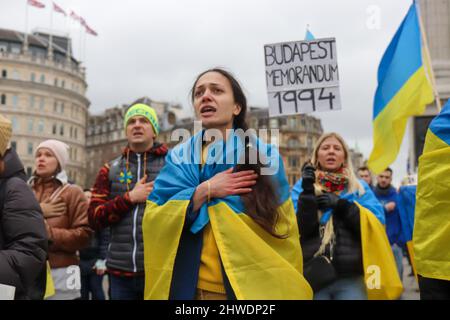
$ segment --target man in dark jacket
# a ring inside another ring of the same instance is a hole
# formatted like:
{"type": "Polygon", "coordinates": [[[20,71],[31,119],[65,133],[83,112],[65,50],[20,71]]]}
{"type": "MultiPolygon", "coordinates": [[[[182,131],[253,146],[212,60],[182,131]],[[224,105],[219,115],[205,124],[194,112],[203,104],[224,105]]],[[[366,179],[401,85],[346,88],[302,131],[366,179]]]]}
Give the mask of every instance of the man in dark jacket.
{"type": "Polygon", "coordinates": [[[167,148],[163,145],[154,141],[159,132],[159,126],[156,113],[149,105],[135,104],[126,113],[124,123],[128,145],[120,156],[106,164],[99,170],[92,192],[92,197],[88,212],[90,225],[97,230],[110,226],[110,241],[107,254],[106,263],[107,270],[110,280],[110,291],[112,300],[142,300],[144,296],[144,264],[142,222],[147,197],[153,189],[154,180],[164,165],[167,148]]]}
{"type": "Polygon", "coordinates": [[[391,168],[388,168],[377,176],[377,185],[374,189],[374,193],[384,208],[386,220],[386,230],[389,241],[391,245],[396,262],[400,277],[402,280],[403,272],[403,255],[404,239],[402,231],[400,212],[398,206],[398,194],[395,188],[391,184],[393,176],[393,172],[391,168]]]}
{"type": "Polygon", "coordinates": [[[10,122],[0,115],[0,286],[11,286],[15,288],[15,299],[40,299],[44,297],[46,281],[47,235],[40,207],[31,190],[25,181],[26,177],[21,163],[15,151],[6,149],[11,133],[10,122]]]}

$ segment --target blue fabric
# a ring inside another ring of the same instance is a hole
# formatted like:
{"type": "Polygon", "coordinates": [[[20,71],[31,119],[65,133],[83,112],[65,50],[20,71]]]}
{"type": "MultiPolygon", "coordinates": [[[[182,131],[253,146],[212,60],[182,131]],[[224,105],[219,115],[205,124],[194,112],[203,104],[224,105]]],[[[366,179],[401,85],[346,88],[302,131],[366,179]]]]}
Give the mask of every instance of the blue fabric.
{"type": "Polygon", "coordinates": [[[383,207],[385,213],[386,219],[386,230],[389,241],[391,245],[395,243],[401,246],[405,245],[404,244],[404,240],[400,215],[399,208],[399,204],[397,191],[394,187],[390,187],[388,194],[384,195],[377,193],[375,188],[375,194],[377,198],[380,202],[383,207]],[[388,202],[395,202],[396,205],[394,211],[388,212],[384,207],[388,202]]]}
{"type": "Polygon", "coordinates": [[[328,286],[320,290],[314,294],[314,300],[368,300],[366,288],[363,276],[358,276],[356,277],[350,277],[340,278],[332,283],[328,286]]]}
{"type": "Polygon", "coordinates": [[[315,40],[315,38],[313,34],[308,30],[310,29],[307,29],[306,32],[305,36],[305,40],[315,40]]]}
{"type": "Polygon", "coordinates": [[[399,198],[399,204],[398,202],[402,229],[404,236],[405,242],[412,241],[412,238],[414,226],[415,207],[416,199],[416,185],[411,185],[409,186],[404,186],[400,187],[398,198],[399,198]]]}
{"type": "Polygon", "coordinates": [[[111,300],[143,300],[144,296],[144,291],[145,281],[144,276],[138,276],[130,277],[111,275],[110,273],[110,284],[111,300]]]}
{"type": "Polygon", "coordinates": [[[399,276],[402,281],[403,277],[403,249],[399,246],[397,244],[393,244],[391,247],[392,249],[396,264],[398,272],[399,272],[399,276]]]}
{"type": "Polygon", "coordinates": [[[450,98],[442,109],[439,115],[435,117],[432,121],[429,126],[429,130],[447,144],[450,145],[450,126],[448,125],[450,122],[450,98]]]}
{"type": "MultiPolygon", "coordinates": [[[[385,224],[385,216],[382,207],[377,199],[371,189],[365,181],[359,180],[365,191],[365,193],[360,196],[358,191],[353,193],[348,193],[344,192],[339,195],[340,198],[346,200],[350,202],[358,202],[362,206],[366,208],[374,214],[382,224],[385,224]]],[[[298,199],[303,190],[302,187],[302,179],[300,179],[294,186],[291,192],[291,197],[294,205],[295,211],[297,214],[298,199]]],[[[328,220],[331,215],[331,211],[327,211],[323,216],[323,221],[321,220],[322,224],[328,220]]]]}
{"type": "Polygon", "coordinates": [[[102,285],[103,279],[103,275],[98,275],[95,273],[91,273],[87,274],[81,274],[81,300],[90,300],[89,296],[92,294],[92,300],[105,300],[105,296],[102,285]]]}
{"type": "Polygon", "coordinates": [[[378,85],[375,96],[374,103],[373,119],[375,119],[401,89],[414,73],[422,66],[421,45],[421,37],[416,8],[415,4],[412,4],[407,14],[385,52],[379,66],[378,73],[378,85]]]}
{"type": "MultiPolygon", "coordinates": [[[[166,158],[166,164],[155,181],[154,190],[149,196],[149,200],[161,205],[170,200],[191,200],[198,185],[219,173],[236,166],[243,157],[245,147],[243,142],[235,132],[231,133],[226,142],[222,140],[211,143],[208,148],[208,154],[205,165],[201,166],[202,142],[204,130],[184,143],[171,150],[166,158]]],[[[273,169],[273,175],[270,176],[280,199],[280,205],[289,199],[290,194],[281,156],[276,148],[261,141],[255,136],[251,136],[254,142],[265,158],[260,160],[267,165],[267,169],[273,169]]],[[[239,195],[233,195],[218,199],[213,199],[208,203],[203,204],[191,227],[191,232],[196,233],[203,229],[209,221],[208,207],[224,201],[237,215],[245,210],[239,195]]]]}

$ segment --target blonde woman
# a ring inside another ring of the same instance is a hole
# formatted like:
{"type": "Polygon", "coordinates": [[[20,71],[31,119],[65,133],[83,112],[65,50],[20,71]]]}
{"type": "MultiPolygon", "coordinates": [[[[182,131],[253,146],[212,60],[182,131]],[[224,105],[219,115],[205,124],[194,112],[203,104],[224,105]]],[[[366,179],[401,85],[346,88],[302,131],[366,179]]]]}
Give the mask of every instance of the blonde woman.
{"type": "MultiPolygon", "coordinates": [[[[364,277],[367,263],[372,259],[364,241],[374,235],[365,229],[377,231],[376,237],[380,239],[380,244],[375,244],[381,255],[388,251],[388,243],[383,228],[384,220],[383,209],[366,183],[356,178],[351,162],[348,148],[342,137],[336,133],[329,133],[323,135],[318,141],[312,154],[312,163],[305,166],[302,172],[302,178],[297,182],[292,191],[292,196],[297,216],[305,266],[304,271],[305,277],[310,283],[314,290],[314,299],[321,300],[345,300],[368,299],[368,293],[364,277]]],[[[388,259],[390,268],[392,261],[388,259]]],[[[388,299],[392,296],[388,291],[388,299]]],[[[397,287],[398,281],[393,282],[397,287]]],[[[394,296],[398,293],[395,289],[394,296]]]]}

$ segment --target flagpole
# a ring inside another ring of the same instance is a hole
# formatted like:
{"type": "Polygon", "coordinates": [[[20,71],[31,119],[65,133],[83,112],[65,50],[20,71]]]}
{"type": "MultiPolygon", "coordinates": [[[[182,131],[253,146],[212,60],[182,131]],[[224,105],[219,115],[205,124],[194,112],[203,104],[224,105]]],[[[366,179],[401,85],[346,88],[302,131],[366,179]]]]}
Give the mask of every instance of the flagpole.
{"type": "Polygon", "coordinates": [[[51,9],[51,16],[50,27],[49,44],[49,49],[48,54],[49,58],[52,58],[53,54],[53,34],[52,36],[53,30],[53,6],[51,9]]]}
{"type": "Polygon", "coordinates": [[[439,96],[439,95],[436,84],[435,76],[431,60],[426,33],[424,28],[424,24],[422,18],[420,8],[418,1],[414,0],[414,4],[416,7],[416,9],[419,21],[419,28],[421,32],[424,49],[425,58],[429,63],[429,65],[425,64],[429,72],[430,79],[434,94],[436,102],[436,106],[437,106],[439,113],[442,109],[441,102],[439,96]]]}
{"type": "Polygon", "coordinates": [[[26,11],[25,20],[25,33],[24,42],[24,46],[23,51],[24,49],[24,53],[28,51],[28,0],[25,0],[26,11]]]}
{"type": "Polygon", "coordinates": [[[79,58],[81,64],[82,58],[82,27],[80,22],[79,27],[80,27],[79,42],[79,58]]]}

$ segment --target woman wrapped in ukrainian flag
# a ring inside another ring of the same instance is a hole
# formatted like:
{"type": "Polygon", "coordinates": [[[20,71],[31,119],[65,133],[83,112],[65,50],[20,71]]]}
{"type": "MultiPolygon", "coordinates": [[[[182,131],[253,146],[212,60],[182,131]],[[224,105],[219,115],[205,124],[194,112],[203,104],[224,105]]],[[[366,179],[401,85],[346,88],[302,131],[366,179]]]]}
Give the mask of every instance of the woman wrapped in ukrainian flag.
{"type": "Polygon", "coordinates": [[[304,250],[305,276],[313,288],[315,300],[354,300],[377,299],[399,299],[403,289],[385,230],[384,223],[385,219],[382,207],[369,187],[365,182],[356,178],[352,165],[348,148],[343,138],[336,133],[328,133],[321,136],[317,142],[312,157],[312,164],[304,166],[301,179],[297,182],[292,191],[292,197],[297,215],[301,237],[301,244],[304,250]],[[324,267],[324,256],[330,264],[324,267]]]}
{"type": "Polygon", "coordinates": [[[171,151],[167,157],[166,164],[155,182],[154,190],[148,199],[143,222],[145,276],[145,299],[196,299],[200,300],[251,299],[312,299],[312,291],[302,274],[302,256],[295,214],[281,158],[275,148],[265,144],[253,134],[241,134],[248,129],[245,120],[247,105],[244,93],[236,79],[227,71],[220,69],[212,69],[199,74],[192,88],[192,101],[197,115],[205,129],[171,151]]]}

